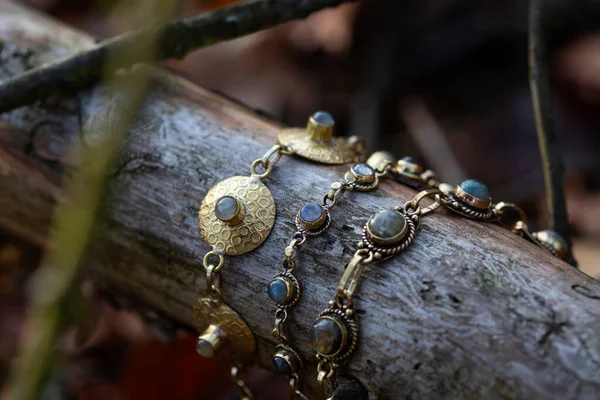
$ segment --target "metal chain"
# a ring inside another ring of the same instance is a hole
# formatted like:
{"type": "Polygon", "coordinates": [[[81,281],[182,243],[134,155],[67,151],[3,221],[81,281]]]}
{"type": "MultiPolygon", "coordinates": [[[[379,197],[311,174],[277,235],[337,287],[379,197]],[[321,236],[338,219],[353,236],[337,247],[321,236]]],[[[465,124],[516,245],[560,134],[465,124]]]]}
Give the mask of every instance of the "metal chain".
{"type": "Polygon", "coordinates": [[[298,399],[305,400],[309,400],[307,396],[303,394],[299,387],[299,377],[297,373],[293,373],[290,377],[289,384],[291,396],[290,395],[290,400],[298,399]]]}
{"type": "Polygon", "coordinates": [[[321,360],[317,366],[317,383],[322,396],[322,398],[329,400],[333,398],[326,395],[327,390],[326,386],[335,373],[335,366],[330,363],[329,361],[325,360],[321,360]]]}
{"type": "Polygon", "coordinates": [[[352,190],[351,182],[345,181],[339,182],[335,182],[331,184],[331,187],[327,194],[323,198],[323,207],[328,210],[335,206],[337,202],[347,191],[352,190]]]}
{"type": "Polygon", "coordinates": [[[286,308],[278,308],[275,313],[275,327],[272,332],[273,336],[282,343],[286,343],[288,342],[286,326],[286,322],[288,317],[288,313],[286,308]]]}
{"type": "Polygon", "coordinates": [[[240,400],[253,400],[254,398],[250,389],[243,379],[239,378],[239,375],[241,368],[235,365],[231,367],[231,378],[237,388],[237,390],[240,395],[240,400]]]}
{"type": "Polygon", "coordinates": [[[250,171],[251,176],[256,177],[263,179],[267,178],[271,175],[274,165],[278,162],[282,155],[286,155],[293,154],[293,150],[288,146],[284,146],[280,144],[275,144],[267,151],[263,157],[256,160],[251,164],[250,171]],[[263,168],[264,172],[258,172],[257,169],[259,166],[263,168]]]}
{"type": "Polygon", "coordinates": [[[223,295],[220,286],[221,280],[220,271],[224,265],[224,258],[223,254],[218,253],[213,250],[208,252],[203,259],[203,265],[206,271],[206,286],[205,291],[207,296],[211,298],[215,305],[221,305],[223,302],[223,295]],[[210,259],[214,259],[215,257],[217,260],[216,264],[210,259]]]}

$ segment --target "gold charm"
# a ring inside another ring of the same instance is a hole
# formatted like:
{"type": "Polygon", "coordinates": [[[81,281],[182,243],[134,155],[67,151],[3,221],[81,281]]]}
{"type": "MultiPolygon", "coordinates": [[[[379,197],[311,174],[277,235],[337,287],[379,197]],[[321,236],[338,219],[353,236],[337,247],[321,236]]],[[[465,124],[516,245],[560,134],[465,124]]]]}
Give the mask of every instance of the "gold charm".
{"type": "Polygon", "coordinates": [[[310,117],[306,128],[291,128],[282,130],[279,136],[279,143],[284,146],[288,147],[297,155],[316,162],[327,164],[343,164],[358,161],[364,149],[364,142],[356,137],[344,138],[333,138],[334,121],[331,115],[326,112],[317,112],[310,117]]]}
{"type": "Polygon", "coordinates": [[[216,302],[210,298],[205,297],[197,300],[194,306],[194,319],[196,326],[198,332],[203,332],[198,338],[196,347],[199,354],[204,357],[210,358],[217,354],[227,356],[234,360],[244,362],[251,362],[255,355],[256,345],[251,330],[239,314],[225,304],[216,302]]]}
{"type": "Polygon", "coordinates": [[[199,213],[199,227],[204,240],[218,252],[222,252],[228,255],[239,255],[252,251],[263,243],[269,235],[274,225],[276,212],[273,196],[267,187],[255,176],[246,177],[240,176],[235,176],[220,182],[209,191],[203,201],[199,213]]]}

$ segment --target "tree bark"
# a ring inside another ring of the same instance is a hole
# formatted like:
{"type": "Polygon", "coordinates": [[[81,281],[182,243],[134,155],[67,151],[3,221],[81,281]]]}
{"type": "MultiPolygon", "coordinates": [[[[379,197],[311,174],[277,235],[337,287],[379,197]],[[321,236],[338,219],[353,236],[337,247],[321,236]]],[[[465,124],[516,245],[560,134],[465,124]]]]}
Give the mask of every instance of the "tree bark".
{"type": "MultiPolygon", "coordinates": [[[[393,259],[368,268],[357,297],[361,326],[360,347],[346,370],[368,388],[372,398],[459,399],[483,398],[496,399],[596,398],[600,390],[600,286],[595,280],[498,226],[475,222],[442,210],[424,218],[413,246],[393,259]]],[[[110,196],[85,271],[108,293],[128,301],[148,318],[161,319],[163,327],[192,326],[192,304],[202,293],[205,279],[200,260],[209,249],[200,237],[197,225],[198,204],[216,182],[234,175],[248,175],[250,162],[262,156],[275,140],[279,127],[246,109],[171,74],[157,70],[154,88],[127,140],[115,170],[110,196]]],[[[61,198],[61,182],[68,177],[68,168],[84,161],[67,155],[66,147],[94,145],[85,128],[100,121],[110,130],[112,110],[119,102],[106,88],[99,87],[67,98],[59,97],[3,115],[0,121],[0,227],[46,245],[53,207],[61,198]]],[[[275,342],[271,335],[274,307],[266,295],[266,284],[280,268],[283,251],[292,232],[295,212],[306,202],[319,200],[332,182],[340,178],[347,167],[325,167],[284,156],[266,183],[276,198],[278,213],[275,228],[264,245],[246,256],[228,257],[222,273],[225,300],[245,317],[257,339],[259,363],[268,367],[275,342]]],[[[416,193],[397,183],[385,181],[376,193],[349,193],[333,211],[333,225],[326,234],[307,243],[300,256],[297,275],[304,285],[304,296],[295,310],[290,332],[309,362],[307,370],[315,370],[308,338],[312,321],[331,299],[345,263],[349,260],[366,219],[377,210],[402,204],[416,193]]],[[[0,73],[10,75],[53,58],[94,44],[90,38],[8,3],[0,2],[0,39],[4,44],[0,60],[0,73]]],[[[313,379],[306,382],[314,389],[313,379]]]]}

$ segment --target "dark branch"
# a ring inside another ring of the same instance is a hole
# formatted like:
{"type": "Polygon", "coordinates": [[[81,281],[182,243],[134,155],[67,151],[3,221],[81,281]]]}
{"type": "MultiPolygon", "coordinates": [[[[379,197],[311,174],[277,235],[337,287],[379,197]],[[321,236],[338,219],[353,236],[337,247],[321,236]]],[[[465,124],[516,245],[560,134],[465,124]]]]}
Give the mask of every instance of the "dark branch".
{"type": "MultiPolygon", "coordinates": [[[[133,31],[102,42],[93,48],[79,53],[52,64],[34,69],[23,74],[0,83],[0,113],[44,99],[59,91],[77,90],[95,84],[104,72],[111,73],[120,68],[129,68],[132,63],[113,64],[110,70],[106,71],[105,61],[113,54],[127,48],[137,48],[147,43],[146,36],[159,37],[158,59],[182,58],[192,51],[218,42],[235,38],[296,19],[304,18],[316,11],[355,0],[251,0],[243,3],[197,16],[180,19],[161,26],[133,31]]],[[[149,61],[144,59],[135,59],[136,63],[149,61]]]]}
{"type": "Polygon", "coordinates": [[[534,110],[539,147],[543,166],[548,209],[550,214],[551,228],[563,237],[567,243],[568,249],[567,261],[576,267],[576,262],[572,253],[572,242],[571,231],[568,220],[564,190],[564,167],[562,154],[556,133],[548,67],[548,62],[543,40],[542,15],[544,0],[530,0],[529,9],[529,58],[530,86],[534,110]]]}

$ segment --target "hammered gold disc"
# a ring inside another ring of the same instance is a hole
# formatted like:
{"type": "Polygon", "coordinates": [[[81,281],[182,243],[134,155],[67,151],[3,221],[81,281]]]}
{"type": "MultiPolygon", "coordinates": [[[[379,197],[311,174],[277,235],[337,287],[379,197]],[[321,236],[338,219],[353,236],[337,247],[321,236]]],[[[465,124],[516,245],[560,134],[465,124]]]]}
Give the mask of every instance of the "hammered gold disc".
{"type": "Polygon", "coordinates": [[[199,223],[200,231],[205,241],[217,251],[221,251],[228,255],[239,255],[252,251],[263,243],[270,233],[274,225],[276,212],[274,199],[268,188],[262,183],[258,177],[252,177],[234,176],[218,183],[208,192],[201,205],[199,212],[199,223]],[[243,220],[236,225],[232,225],[218,219],[215,213],[215,207],[218,200],[225,196],[232,196],[239,200],[245,208],[245,214],[243,220]]]}
{"type": "Polygon", "coordinates": [[[358,161],[359,157],[359,151],[357,151],[357,144],[352,142],[348,138],[338,137],[333,137],[330,141],[324,142],[318,141],[313,139],[307,134],[305,129],[297,128],[285,129],[280,132],[278,140],[281,145],[289,146],[297,155],[316,162],[327,164],[344,164],[358,161]]]}
{"type": "Polygon", "coordinates": [[[211,325],[216,325],[224,332],[226,343],[224,348],[218,353],[234,360],[244,362],[251,362],[255,356],[256,344],[251,330],[239,314],[225,304],[216,305],[212,298],[199,298],[194,306],[193,310],[194,320],[197,331],[201,334],[211,325]]]}

